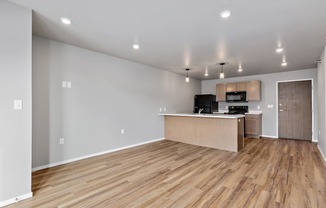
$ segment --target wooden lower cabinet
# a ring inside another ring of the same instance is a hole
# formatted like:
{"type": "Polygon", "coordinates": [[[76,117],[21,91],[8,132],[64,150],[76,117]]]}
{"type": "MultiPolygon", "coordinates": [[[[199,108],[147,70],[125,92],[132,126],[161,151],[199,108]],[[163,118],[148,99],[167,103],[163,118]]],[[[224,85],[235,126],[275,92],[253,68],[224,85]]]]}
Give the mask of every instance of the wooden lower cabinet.
{"type": "Polygon", "coordinates": [[[245,136],[251,138],[260,138],[260,137],[262,133],[262,114],[246,114],[245,119],[245,136]]]}
{"type": "Polygon", "coordinates": [[[165,126],[165,139],[189,144],[213,148],[217,149],[230,151],[237,152],[241,150],[244,146],[244,118],[215,118],[195,117],[169,116],[165,116],[164,120],[165,126]]]}

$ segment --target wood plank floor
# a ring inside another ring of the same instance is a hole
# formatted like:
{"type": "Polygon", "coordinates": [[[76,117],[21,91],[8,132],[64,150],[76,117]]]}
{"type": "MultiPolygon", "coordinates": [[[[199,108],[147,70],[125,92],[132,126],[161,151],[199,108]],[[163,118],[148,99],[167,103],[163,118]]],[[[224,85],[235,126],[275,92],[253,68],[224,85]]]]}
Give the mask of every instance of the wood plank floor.
{"type": "Polygon", "coordinates": [[[149,207],[153,208],[174,207],[180,208],[185,207],[274,207],[326,207],[326,167],[319,154],[315,144],[309,142],[271,139],[246,139],[244,149],[238,153],[229,152],[168,141],[163,141],[137,147],[52,168],[39,171],[33,173],[33,187],[34,197],[7,207],[20,207],[24,208],[35,207],[74,207],[79,208],[88,207],[149,207]]]}

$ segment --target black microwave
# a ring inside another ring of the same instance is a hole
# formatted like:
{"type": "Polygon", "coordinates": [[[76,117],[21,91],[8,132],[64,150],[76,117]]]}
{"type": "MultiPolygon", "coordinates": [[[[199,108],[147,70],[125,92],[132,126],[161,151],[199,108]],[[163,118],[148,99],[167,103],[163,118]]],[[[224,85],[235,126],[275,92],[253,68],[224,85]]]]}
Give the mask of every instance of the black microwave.
{"type": "Polygon", "coordinates": [[[246,91],[242,91],[238,92],[226,92],[226,102],[247,102],[246,93],[246,91]]]}

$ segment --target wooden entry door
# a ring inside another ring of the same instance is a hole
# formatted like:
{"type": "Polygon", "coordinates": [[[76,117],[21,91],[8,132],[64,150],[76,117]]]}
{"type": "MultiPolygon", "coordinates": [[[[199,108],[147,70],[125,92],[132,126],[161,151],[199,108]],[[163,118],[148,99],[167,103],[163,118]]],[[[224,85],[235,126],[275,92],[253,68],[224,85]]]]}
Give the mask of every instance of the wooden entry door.
{"type": "Polygon", "coordinates": [[[295,139],[300,140],[312,140],[312,84],[310,79],[306,81],[302,81],[286,82],[278,83],[278,130],[279,138],[295,139]]]}

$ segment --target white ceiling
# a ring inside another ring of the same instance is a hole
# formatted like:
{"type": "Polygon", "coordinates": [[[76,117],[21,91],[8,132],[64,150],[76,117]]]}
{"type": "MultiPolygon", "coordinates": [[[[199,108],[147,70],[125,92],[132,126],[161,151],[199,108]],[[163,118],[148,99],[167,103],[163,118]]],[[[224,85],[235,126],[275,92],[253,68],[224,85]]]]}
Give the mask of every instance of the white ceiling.
{"type": "Polygon", "coordinates": [[[317,67],[315,62],[319,57],[326,42],[326,0],[201,0],[85,0],[11,0],[11,1],[34,10],[33,17],[33,34],[81,47],[178,73],[185,74],[185,68],[190,68],[189,76],[200,79],[213,79],[218,77],[219,71],[218,62],[227,62],[225,69],[225,77],[231,77],[312,68],[317,67]],[[220,18],[219,14],[226,9],[231,10],[232,14],[230,18],[226,20],[220,18]],[[63,25],[60,21],[60,17],[68,17],[73,21],[73,25],[63,25]],[[284,52],[278,55],[275,51],[278,45],[284,46],[284,52]],[[140,49],[136,51],[131,47],[135,41],[139,43],[140,49]],[[287,67],[281,67],[282,58],[289,62],[287,67]],[[204,77],[205,68],[207,64],[209,77],[204,77]],[[236,72],[240,63],[243,69],[242,73],[236,72]]]}

